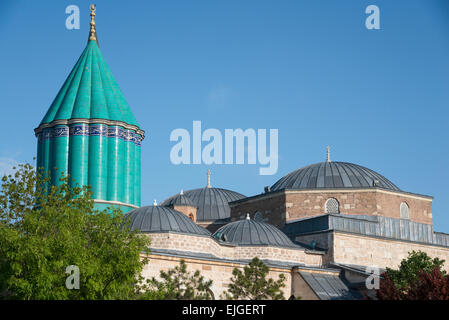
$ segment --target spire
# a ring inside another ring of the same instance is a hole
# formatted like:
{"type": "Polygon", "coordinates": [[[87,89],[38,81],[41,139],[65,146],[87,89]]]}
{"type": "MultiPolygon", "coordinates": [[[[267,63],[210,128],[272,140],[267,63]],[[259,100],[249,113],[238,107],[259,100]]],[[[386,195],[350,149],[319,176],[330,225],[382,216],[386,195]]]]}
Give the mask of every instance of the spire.
{"type": "Polygon", "coordinates": [[[210,177],[211,173],[209,169],[207,172],[207,188],[211,188],[210,177]]]}
{"type": "Polygon", "coordinates": [[[331,162],[330,157],[330,148],[328,145],[326,148],[327,157],[326,162],[331,162]]]}
{"type": "Polygon", "coordinates": [[[101,119],[113,121],[120,121],[130,125],[132,130],[137,130],[139,135],[143,136],[144,132],[137,127],[139,126],[121,90],[103,56],[98,45],[98,36],[96,32],[94,18],[96,9],[95,5],[90,5],[92,20],[87,45],[57,95],[40,125],[50,123],[55,120],[84,119],[101,119]]]}
{"type": "Polygon", "coordinates": [[[96,12],[95,14],[96,9],[96,5],[95,4],[91,4],[89,8],[91,12],[90,14],[91,16],[90,28],[89,41],[92,40],[97,42],[97,46],[98,44],[98,42],[96,32],[95,22],[95,18],[96,12]]]}
{"type": "MultiPolygon", "coordinates": [[[[84,49],[35,132],[38,139],[38,149],[37,162],[45,174],[50,171],[52,177],[59,177],[62,172],[70,176],[70,185],[90,185],[95,208],[102,208],[105,203],[112,207],[120,207],[124,213],[132,208],[140,206],[141,172],[141,142],[144,137],[144,132],[139,126],[122,92],[114,78],[99,48],[95,21],[96,7],[93,3],[89,8],[91,17],[88,41],[84,49]],[[101,137],[89,150],[89,154],[80,151],[78,142],[72,143],[72,136],[78,136],[88,140],[90,136],[97,136],[101,137]],[[53,148],[48,152],[43,152],[43,145],[52,144],[57,139],[59,148],[53,148]],[[117,167],[121,167],[124,161],[129,161],[134,164],[117,172],[117,167]],[[108,195],[104,188],[113,185],[108,195]],[[107,156],[107,161],[97,161],[107,156]],[[117,195],[112,200],[110,194],[117,195]],[[115,148],[107,147],[112,145],[113,140],[115,148]],[[126,186],[136,186],[133,188],[126,188],[126,186]],[[89,171],[83,170],[88,167],[89,171]]],[[[51,180],[47,186],[60,184],[57,178],[51,180]]]]}

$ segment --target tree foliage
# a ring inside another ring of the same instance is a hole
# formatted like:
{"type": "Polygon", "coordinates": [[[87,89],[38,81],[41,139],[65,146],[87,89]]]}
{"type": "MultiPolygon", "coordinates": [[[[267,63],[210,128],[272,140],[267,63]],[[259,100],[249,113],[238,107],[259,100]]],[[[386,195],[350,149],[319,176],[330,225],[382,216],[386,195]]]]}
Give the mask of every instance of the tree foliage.
{"type": "Polygon", "coordinates": [[[384,274],[385,278],[380,283],[380,287],[377,293],[378,299],[383,300],[449,300],[449,276],[443,274],[436,265],[431,273],[425,272],[421,270],[419,271],[416,279],[407,290],[396,287],[395,283],[389,278],[387,273],[384,274]]]}
{"type": "Polygon", "coordinates": [[[147,283],[139,299],[179,300],[208,300],[215,299],[211,290],[212,280],[205,280],[198,270],[193,273],[187,271],[187,266],[184,260],[180,260],[180,265],[166,271],[160,270],[160,281],[153,277],[153,278],[147,281],[147,283]]]}
{"type": "Polygon", "coordinates": [[[40,176],[30,164],[20,165],[13,175],[5,176],[1,179],[0,200],[0,298],[9,299],[126,299],[135,297],[136,289],[141,278],[140,274],[146,261],[141,255],[149,246],[149,239],[130,231],[124,224],[121,212],[112,208],[101,212],[94,210],[89,187],[71,187],[67,177],[60,177],[58,186],[50,186],[48,178],[40,176]],[[66,268],[71,265],[77,265],[80,271],[80,289],[66,289],[66,268]]]}
{"type": "Polygon", "coordinates": [[[234,268],[233,272],[233,276],[224,297],[231,300],[247,299],[248,300],[262,300],[266,299],[281,300],[285,299],[283,293],[282,288],[285,287],[285,276],[282,274],[279,275],[279,279],[275,281],[272,278],[266,279],[269,271],[269,267],[256,257],[248,264],[250,265],[243,267],[243,273],[239,268],[234,268]]]}
{"type": "Polygon", "coordinates": [[[444,275],[446,273],[441,269],[445,261],[438,258],[433,258],[433,259],[424,252],[420,251],[411,251],[408,255],[407,259],[403,259],[401,262],[398,270],[387,268],[387,272],[388,276],[394,283],[397,288],[407,290],[411,285],[417,281],[418,277],[419,271],[422,271],[426,273],[431,273],[436,266],[444,275]]]}
{"type": "Polygon", "coordinates": [[[449,299],[449,278],[443,268],[444,261],[437,258],[432,259],[425,252],[419,251],[411,251],[407,259],[403,259],[398,270],[387,268],[387,271],[381,275],[380,286],[376,293],[378,299],[383,300],[445,300],[449,299]]]}

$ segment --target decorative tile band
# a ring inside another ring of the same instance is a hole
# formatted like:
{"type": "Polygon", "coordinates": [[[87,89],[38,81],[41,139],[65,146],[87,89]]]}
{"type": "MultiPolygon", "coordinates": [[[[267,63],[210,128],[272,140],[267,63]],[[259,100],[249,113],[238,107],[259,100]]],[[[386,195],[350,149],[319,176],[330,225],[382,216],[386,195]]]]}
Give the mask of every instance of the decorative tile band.
{"type": "Polygon", "coordinates": [[[54,138],[60,137],[79,136],[101,136],[111,138],[118,138],[124,141],[131,142],[135,143],[138,146],[140,146],[143,139],[142,136],[136,133],[132,130],[128,130],[120,127],[110,127],[106,125],[100,124],[91,125],[83,124],[76,124],[78,125],[65,126],[61,126],[46,128],[36,134],[39,142],[54,138]]]}
{"type": "Polygon", "coordinates": [[[50,123],[41,124],[38,128],[34,129],[36,135],[42,131],[47,128],[52,128],[56,126],[70,126],[74,124],[101,124],[109,126],[119,126],[125,129],[129,130],[133,130],[142,137],[142,141],[145,136],[145,131],[141,130],[138,126],[134,125],[130,125],[124,122],[120,121],[113,120],[109,120],[98,118],[87,119],[83,118],[74,118],[72,119],[65,119],[55,120],[50,123]]]}

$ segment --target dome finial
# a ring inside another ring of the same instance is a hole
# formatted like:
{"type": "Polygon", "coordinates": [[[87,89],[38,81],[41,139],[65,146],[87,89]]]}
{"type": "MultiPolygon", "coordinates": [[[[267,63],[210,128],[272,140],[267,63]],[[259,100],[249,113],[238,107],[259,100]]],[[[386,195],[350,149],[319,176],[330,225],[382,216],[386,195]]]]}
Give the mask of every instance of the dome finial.
{"type": "Polygon", "coordinates": [[[157,206],[157,202],[156,199],[154,199],[153,204],[153,206],[157,206]]]}
{"type": "Polygon", "coordinates": [[[250,220],[250,215],[251,214],[247,213],[246,218],[246,220],[250,220]]]}
{"type": "Polygon", "coordinates": [[[96,6],[95,4],[91,4],[89,8],[91,12],[90,14],[91,16],[90,29],[89,40],[97,41],[95,23],[95,16],[96,6]]]}
{"type": "Polygon", "coordinates": [[[326,162],[331,162],[330,157],[330,148],[328,145],[326,148],[327,157],[326,158],[326,162]]]}
{"type": "Polygon", "coordinates": [[[181,195],[185,194],[183,193],[183,189],[181,189],[180,194],[181,195]]]}
{"type": "Polygon", "coordinates": [[[210,170],[208,170],[207,173],[207,188],[211,188],[210,178],[211,174],[210,170]]]}

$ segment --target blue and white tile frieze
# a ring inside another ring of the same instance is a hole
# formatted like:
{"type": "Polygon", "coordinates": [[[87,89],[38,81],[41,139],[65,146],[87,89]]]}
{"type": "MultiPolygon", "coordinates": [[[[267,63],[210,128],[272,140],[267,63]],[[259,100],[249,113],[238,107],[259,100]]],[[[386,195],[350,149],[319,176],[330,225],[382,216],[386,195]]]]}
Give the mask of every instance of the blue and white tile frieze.
{"type": "Polygon", "coordinates": [[[142,137],[138,134],[131,130],[124,129],[116,126],[112,127],[106,125],[98,124],[89,125],[87,124],[76,124],[78,125],[64,126],[58,126],[44,129],[44,130],[37,134],[37,137],[39,142],[50,139],[59,137],[80,136],[101,136],[111,138],[118,138],[124,141],[134,142],[137,146],[141,146],[142,137]]]}

